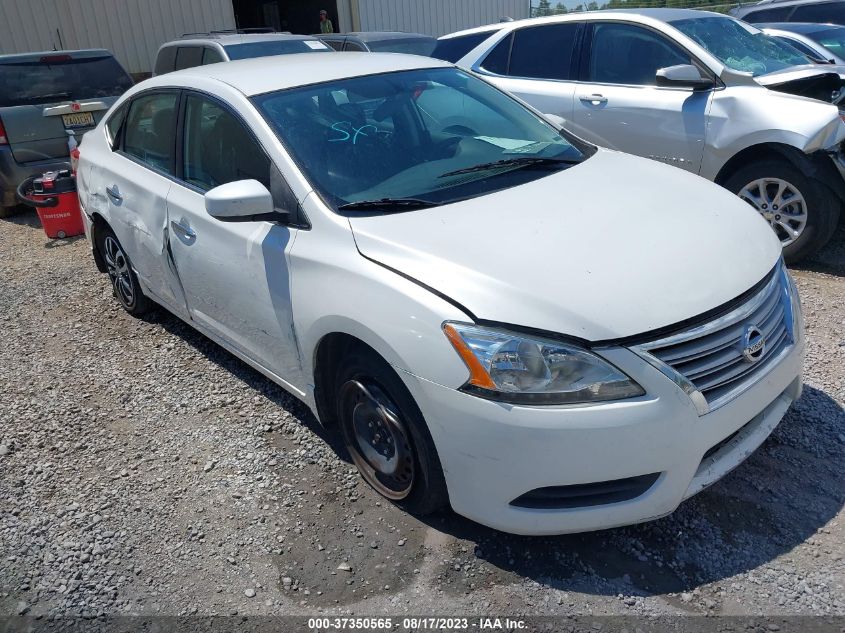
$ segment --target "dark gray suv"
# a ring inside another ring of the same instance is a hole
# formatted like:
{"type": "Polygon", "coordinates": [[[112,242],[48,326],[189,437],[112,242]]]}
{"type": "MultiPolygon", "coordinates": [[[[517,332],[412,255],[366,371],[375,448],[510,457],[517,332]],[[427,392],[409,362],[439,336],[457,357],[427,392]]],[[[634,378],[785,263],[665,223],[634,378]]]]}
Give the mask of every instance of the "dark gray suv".
{"type": "Polygon", "coordinates": [[[0,56],[0,216],[9,215],[16,206],[15,191],[19,183],[30,176],[59,168],[69,160],[68,132],[72,131],[80,142],[83,134],[94,127],[118,97],[134,83],[109,51],[101,49],[86,50],[41,52],[0,56]]]}

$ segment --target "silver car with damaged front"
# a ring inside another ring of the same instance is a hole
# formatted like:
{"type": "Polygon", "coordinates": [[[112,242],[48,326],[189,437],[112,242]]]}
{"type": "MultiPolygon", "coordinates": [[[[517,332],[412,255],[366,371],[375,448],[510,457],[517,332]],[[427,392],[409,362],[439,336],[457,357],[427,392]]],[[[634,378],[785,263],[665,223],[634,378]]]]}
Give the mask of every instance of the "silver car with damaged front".
{"type": "MultiPolygon", "coordinates": [[[[546,113],[561,117],[566,128],[595,143],[675,165],[723,185],[754,206],[779,235],[787,261],[797,261],[821,248],[834,232],[845,195],[841,149],[845,129],[834,101],[843,83],[839,75],[824,66],[808,64],[802,55],[771,40],[756,28],[729,17],[708,12],[677,9],[644,9],[590,12],[492,25],[447,36],[441,42],[454,40],[481,41],[457,62],[546,113]]],[[[725,218],[725,229],[730,231],[730,218],[725,218]]]]}

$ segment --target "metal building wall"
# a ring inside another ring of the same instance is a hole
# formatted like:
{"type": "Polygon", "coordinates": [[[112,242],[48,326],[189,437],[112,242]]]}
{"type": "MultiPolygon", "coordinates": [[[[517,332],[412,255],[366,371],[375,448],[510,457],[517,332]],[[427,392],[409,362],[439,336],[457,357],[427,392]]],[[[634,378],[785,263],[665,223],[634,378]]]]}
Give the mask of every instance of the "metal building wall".
{"type": "Polygon", "coordinates": [[[502,17],[507,16],[517,19],[529,17],[530,7],[530,0],[358,0],[352,2],[353,8],[357,4],[361,30],[393,30],[417,32],[438,36],[467,28],[498,22],[502,17]]]}
{"type": "Polygon", "coordinates": [[[231,0],[0,0],[0,53],[11,53],[58,49],[103,48],[111,50],[129,73],[146,73],[151,71],[157,49],[161,44],[186,32],[204,32],[235,27],[234,15],[231,0]]]}

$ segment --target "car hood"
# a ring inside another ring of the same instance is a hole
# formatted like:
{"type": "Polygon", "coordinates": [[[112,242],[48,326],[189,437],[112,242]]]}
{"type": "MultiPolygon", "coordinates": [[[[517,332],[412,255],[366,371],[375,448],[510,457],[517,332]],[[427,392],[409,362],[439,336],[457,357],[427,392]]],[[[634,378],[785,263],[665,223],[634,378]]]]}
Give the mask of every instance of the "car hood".
{"type": "Polygon", "coordinates": [[[477,319],[540,329],[594,341],[632,336],[684,321],[732,300],[756,284],[776,265],[781,246],[762,218],[750,206],[717,185],[682,170],[641,158],[602,149],[583,163],[517,187],[449,205],[403,213],[349,218],[360,254],[417,281],[461,304],[477,319]]]}
{"type": "Polygon", "coordinates": [[[755,77],[757,83],[772,90],[788,93],[834,103],[838,103],[841,99],[841,89],[845,81],[845,68],[837,65],[826,65],[812,64],[803,66],[796,66],[783,70],[755,77]]]}

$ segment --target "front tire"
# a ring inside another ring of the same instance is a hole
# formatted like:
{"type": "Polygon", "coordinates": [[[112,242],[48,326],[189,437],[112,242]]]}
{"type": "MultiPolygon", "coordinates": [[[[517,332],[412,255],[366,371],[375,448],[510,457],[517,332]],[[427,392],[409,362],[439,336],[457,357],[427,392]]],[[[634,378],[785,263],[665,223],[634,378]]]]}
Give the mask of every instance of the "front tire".
{"type": "Polygon", "coordinates": [[[784,258],[789,263],[795,263],[817,252],[828,242],[836,228],[840,210],[840,201],[832,191],[817,180],[807,176],[786,160],[771,159],[753,163],[740,168],[723,185],[756,209],[772,227],[782,244],[784,258]]]}
{"type": "Polygon", "coordinates": [[[337,417],[346,446],[352,459],[365,481],[380,494],[412,514],[426,515],[448,507],[448,496],[445,480],[435,446],[419,409],[404,384],[392,368],[376,354],[366,347],[353,347],[339,368],[335,381],[336,391],[337,417]]]}
{"type": "Polygon", "coordinates": [[[102,227],[97,232],[97,247],[104,261],[112,286],[114,295],[126,312],[137,317],[147,313],[153,305],[149,298],[144,295],[129,258],[126,254],[113,231],[108,227],[102,227]]]}

